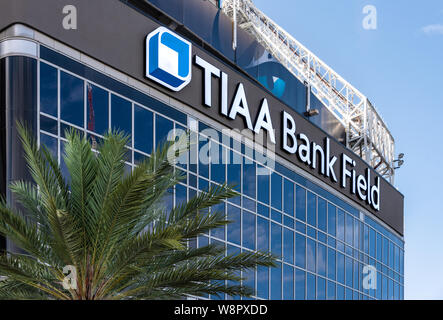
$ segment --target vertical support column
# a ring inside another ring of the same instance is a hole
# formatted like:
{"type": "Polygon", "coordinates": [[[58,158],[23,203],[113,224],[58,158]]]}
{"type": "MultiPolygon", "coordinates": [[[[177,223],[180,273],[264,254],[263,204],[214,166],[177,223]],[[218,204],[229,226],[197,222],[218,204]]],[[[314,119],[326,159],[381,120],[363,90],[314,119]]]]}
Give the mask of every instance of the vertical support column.
{"type": "MultiPolygon", "coordinates": [[[[10,205],[16,205],[14,198],[7,186],[11,181],[20,180],[30,180],[31,178],[24,158],[22,146],[18,135],[16,122],[17,120],[27,125],[34,135],[36,135],[37,121],[37,59],[25,56],[9,56],[1,60],[1,103],[0,107],[1,141],[0,145],[1,149],[1,191],[10,205]]],[[[7,241],[6,245],[7,251],[19,251],[11,241],[7,241]]]]}
{"type": "Polygon", "coordinates": [[[237,16],[238,4],[238,0],[233,0],[233,40],[232,47],[235,52],[237,48],[237,16]]]}
{"type": "MultiPolygon", "coordinates": [[[[346,89],[346,110],[345,127],[345,131],[346,135],[345,140],[346,138],[346,147],[350,149],[351,149],[350,140],[351,136],[350,132],[351,128],[350,119],[349,97],[349,91],[347,87],[346,89]]],[[[332,85],[330,88],[330,89],[332,93],[332,85]]]]}
{"type": "MultiPolygon", "coordinates": [[[[0,192],[2,197],[6,198],[6,180],[7,182],[6,173],[6,143],[5,134],[6,96],[6,72],[5,74],[6,59],[0,59],[0,192]]],[[[6,249],[6,239],[0,235],[0,252],[6,249]]]]}
{"type": "MultiPolygon", "coordinates": [[[[370,152],[368,144],[368,138],[367,140],[368,134],[368,102],[366,98],[365,99],[364,103],[363,122],[363,133],[362,131],[364,141],[363,154],[363,159],[369,164],[371,164],[370,160],[370,152]]],[[[369,134],[371,134],[370,130],[369,129],[369,134]]]]}

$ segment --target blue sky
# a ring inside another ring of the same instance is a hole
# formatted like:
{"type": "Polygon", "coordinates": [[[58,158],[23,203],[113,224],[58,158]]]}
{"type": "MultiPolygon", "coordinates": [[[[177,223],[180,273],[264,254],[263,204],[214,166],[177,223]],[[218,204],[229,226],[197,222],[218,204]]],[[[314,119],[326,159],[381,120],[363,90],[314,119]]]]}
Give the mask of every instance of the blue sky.
{"type": "Polygon", "coordinates": [[[384,119],[396,141],[396,153],[405,152],[405,164],[397,173],[395,185],[405,196],[405,299],[443,299],[443,194],[441,184],[443,180],[443,144],[442,140],[443,102],[443,0],[404,1],[398,0],[302,0],[254,0],[255,5],[264,12],[370,99],[384,119]],[[361,24],[365,16],[362,11],[366,5],[374,5],[377,10],[377,30],[365,30],[361,24]]]}

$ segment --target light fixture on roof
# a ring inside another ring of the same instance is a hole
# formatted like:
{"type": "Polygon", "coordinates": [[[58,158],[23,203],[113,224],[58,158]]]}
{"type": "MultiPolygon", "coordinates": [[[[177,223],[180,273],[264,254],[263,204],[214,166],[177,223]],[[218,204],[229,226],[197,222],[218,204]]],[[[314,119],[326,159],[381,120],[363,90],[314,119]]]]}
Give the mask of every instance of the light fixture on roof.
{"type": "Polygon", "coordinates": [[[310,117],[315,116],[319,114],[319,110],[317,109],[310,109],[304,113],[305,116],[310,117]]]}
{"type": "Polygon", "coordinates": [[[394,169],[398,169],[404,164],[404,160],[401,159],[403,159],[405,155],[404,153],[400,153],[398,156],[398,159],[394,160],[393,163],[396,163],[396,167],[395,165],[394,169]]]}

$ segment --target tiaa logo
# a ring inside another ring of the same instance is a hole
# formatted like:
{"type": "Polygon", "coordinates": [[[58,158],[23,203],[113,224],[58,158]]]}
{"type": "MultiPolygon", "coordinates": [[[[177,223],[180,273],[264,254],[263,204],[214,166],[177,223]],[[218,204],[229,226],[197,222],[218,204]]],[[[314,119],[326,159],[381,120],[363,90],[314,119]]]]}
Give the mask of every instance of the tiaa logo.
{"type": "Polygon", "coordinates": [[[174,91],[179,91],[187,85],[191,80],[192,75],[191,62],[192,47],[191,43],[164,27],[160,27],[147,36],[146,41],[146,77],[157,82],[166,87],[174,91]]]}

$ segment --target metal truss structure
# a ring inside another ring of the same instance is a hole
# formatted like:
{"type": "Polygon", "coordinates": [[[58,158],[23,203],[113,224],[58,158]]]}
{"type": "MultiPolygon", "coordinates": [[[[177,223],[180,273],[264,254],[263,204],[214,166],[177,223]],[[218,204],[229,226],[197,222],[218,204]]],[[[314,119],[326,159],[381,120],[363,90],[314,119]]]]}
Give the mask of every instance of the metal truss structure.
{"type": "Polygon", "coordinates": [[[361,93],[294,38],[254,6],[252,0],[224,0],[222,9],[225,13],[234,19],[234,46],[236,46],[236,29],[237,25],[252,35],[281,63],[301,81],[310,85],[312,91],[338,119],[346,128],[346,146],[360,156],[387,180],[394,184],[394,140],[387,127],[375,108],[370,102],[368,98],[361,93]]]}

